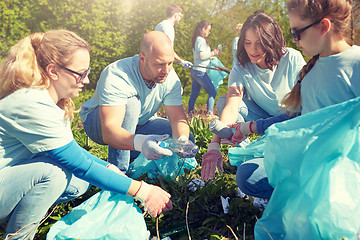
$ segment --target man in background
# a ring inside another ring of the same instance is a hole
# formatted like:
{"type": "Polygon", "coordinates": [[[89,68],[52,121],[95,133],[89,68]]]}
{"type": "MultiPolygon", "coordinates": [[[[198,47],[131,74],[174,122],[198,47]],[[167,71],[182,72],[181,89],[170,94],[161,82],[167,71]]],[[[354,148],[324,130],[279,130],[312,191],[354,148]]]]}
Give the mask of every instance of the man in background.
{"type": "MultiPolygon", "coordinates": [[[[174,46],[175,32],[174,26],[179,24],[183,16],[182,12],[182,8],[178,5],[174,4],[172,4],[168,6],[167,11],[167,19],[166,19],[162,21],[156,26],[154,30],[163,32],[168,36],[171,41],[173,46],[174,46]]],[[[177,62],[185,68],[187,69],[191,68],[193,64],[191,62],[183,60],[174,52],[174,57],[177,62]]]]}

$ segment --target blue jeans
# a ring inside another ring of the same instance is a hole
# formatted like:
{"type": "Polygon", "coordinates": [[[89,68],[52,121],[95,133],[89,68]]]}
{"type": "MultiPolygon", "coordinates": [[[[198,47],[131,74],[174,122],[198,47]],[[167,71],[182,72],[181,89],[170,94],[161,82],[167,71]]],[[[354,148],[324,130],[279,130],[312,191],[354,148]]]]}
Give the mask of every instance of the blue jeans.
{"type": "MultiPolygon", "coordinates": [[[[128,99],[125,115],[121,127],[133,134],[140,134],[149,135],[154,134],[159,135],[168,134],[172,137],[172,130],[168,119],[162,118],[155,116],[151,117],[145,124],[141,125],[138,124],[138,120],[140,115],[141,105],[140,101],[137,97],[133,97],[128,99]]],[[[129,167],[130,159],[135,159],[140,153],[136,151],[124,150],[119,149],[109,146],[108,153],[108,162],[109,162],[115,165],[122,171],[125,173],[127,172],[129,167]]],[[[90,138],[95,142],[99,144],[106,145],[103,141],[101,130],[101,124],[99,114],[99,107],[98,107],[90,114],[89,114],[86,120],[83,124],[85,131],[90,138]]],[[[189,139],[194,142],[194,137],[190,134],[189,139]]]]}
{"type": "MultiPolygon", "coordinates": [[[[236,175],[236,182],[241,191],[248,195],[256,197],[264,198],[269,199],[274,189],[269,185],[267,177],[263,163],[263,158],[259,158],[244,162],[238,167],[236,175]]],[[[255,121],[262,118],[267,118],[271,116],[266,112],[259,106],[250,98],[244,97],[239,108],[239,112],[237,122],[255,121]]],[[[226,103],[226,97],[220,97],[217,102],[217,110],[220,117],[226,103]]]]}
{"type": "Polygon", "coordinates": [[[207,109],[209,113],[213,113],[213,110],[217,93],[217,92],[211,80],[206,72],[203,72],[192,69],[191,71],[192,87],[188,105],[188,110],[189,116],[193,112],[196,100],[199,95],[201,88],[204,88],[208,95],[207,105],[207,109]]]}
{"type": "Polygon", "coordinates": [[[46,214],[49,208],[53,205],[71,200],[80,196],[88,190],[91,184],[76,177],[68,170],[46,155],[41,155],[10,167],[6,167],[0,170],[0,201],[1,205],[0,210],[0,222],[7,222],[7,226],[5,235],[13,233],[24,227],[24,229],[10,239],[33,239],[37,227],[40,221],[46,214]]]}
{"type": "MultiPolygon", "coordinates": [[[[255,121],[259,119],[271,117],[270,115],[259,106],[250,98],[243,98],[238,111],[238,115],[237,120],[236,122],[255,121]]],[[[220,96],[216,104],[218,115],[219,116],[221,116],[221,114],[225,106],[226,102],[226,97],[220,96]]]]}
{"type": "Polygon", "coordinates": [[[263,158],[256,158],[258,159],[253,159],[245,162],[240,165],[237,170],[236,177],[236,182],[241,191],[246,194],[252,196],[266,199],[270,199],[273,191],[273,187],[269,184],[264,165],[263,158]]]}

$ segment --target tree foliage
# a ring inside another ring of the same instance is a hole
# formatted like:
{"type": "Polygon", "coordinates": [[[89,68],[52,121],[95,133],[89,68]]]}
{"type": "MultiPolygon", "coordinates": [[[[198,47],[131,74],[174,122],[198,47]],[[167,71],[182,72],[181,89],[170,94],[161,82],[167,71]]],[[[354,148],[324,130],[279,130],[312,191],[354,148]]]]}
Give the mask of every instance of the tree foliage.
{"type": "MultiPolygon", "coordinates": [[[[250,14],[259,9],[274,17],[279,23],[283,31],[288,46],[296,47],[292,42],[291,36],[288,30],[289,26],[287,14],[285,8],[285,0],[184,0],[180,2],[161,0],[67,0],[60,1],[56,0],[1,0],[0,5],[0,59],[4,58],[10,47],[23,37],[33,32],[64,28],[78,33],[92,45],[91,60],[92,71],[89,88],[94,88],[101,71],[110,63],[119,59],[131,56],[138,53],[140,41],[144,33],[154,29],[157,23],[166,18],[166,7],[172,3],[180,4],[183,9],[184,17],[175,28],[175,50],[180,57],[186,60],[193,61],[191,39],[196,23],[202,20],[207,20],[214,24],[209,39],[212,50],[219,44],[223,45],[223,52],[219,57],[225,66],[231,68],[232,59],[231,42],[236,35],[235,28],[238,22],[244,22],[250,14]]],[[[353,39],[355,44],[359,42],[359,24],[360,0],[354,0],[353,39]]],[[[175,65],[175,69],[182,81],[185,91],[191,84],[190,71],[175,65]]]]}

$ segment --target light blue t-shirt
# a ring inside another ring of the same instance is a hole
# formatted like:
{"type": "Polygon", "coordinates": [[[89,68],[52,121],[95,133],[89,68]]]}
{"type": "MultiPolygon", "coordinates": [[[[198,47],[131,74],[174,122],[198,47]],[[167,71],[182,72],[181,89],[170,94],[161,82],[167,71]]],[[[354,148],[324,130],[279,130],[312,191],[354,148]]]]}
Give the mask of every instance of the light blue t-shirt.
{"type": "Polygon", "coordinates": [[[341,53],[325,57],[320,57],[312,68],[305,76],[301,83],[301,99],[302,109],[301,113],[304,114],[332,105],[340,103],[348,100],[360,96],[360,47],[355,45],[349,49],[341,53]]]}
{"type": "Polygon", "coordinates": [[[65,112],[54,103],[47,90],[35,89],[20,89],[4,98],[0,102],[0,170],[6,166],[15,164],[22,160],[31,158],[37,153],[58,148],[70,143],[73,139],[69,121],[64,119],[65,112]]]}
{"type": "Polygon", "coordinates": [[[291,48],[286,48],[287,52],[282,57],[277,67],[273,71],[269,69],[261,69],[255,64],[250,62],[244,67],[238,64],[231,70],[228,82],[228,87],[238,87],[245,88],[249,96],[265,111],[271,116],[280,114],[280,103],[284,97],[293,87],[298,80],[298,76],[305,62],[300,52],[291,48]]]}
{"type": "Polygon", "coordinates": [[[173,24],[168,20],[163,20],[156,26],[154,30],[163,32],[168,36],[171,41],[173,46],[174,46],[175,32],[173,24]]]}
{"type": "Polygon", "coordinates": [[[160,108],[163,104],[169,106],[177,106],[182,105],[182,88],[181,83],[173,68],[171,70],[164,83],[156,84],[151,90],[146,86],[139,69],[139,58],[138,55],[117,61],[107,66],[100,75],[95,91],[94,96],[82,105],[82,109],[79,114],[84,122],[88,114],[98,106],[115,106],[126,105],[129,98],[136,96],[138,97],[141,103],[141,110],[138,124],[145,124],[160,108]]]}
{"type": "Polygon", "coordinates": [[[233,60],[232,66],[234,67],[238,62],[236,55],[237,51],[238,41],[239,41],[239,37],[235,37],[233,40],[232,44],[233,60]]]}
{"type": "MultiPolygon", "coordinates": [[[[196,39],[195,43],[195,47],[193,49],[194,65],[197,66],[201,66],[208,67],[210,64],[210,58],[203,60],[200,59],[200,52],[209,53],[211,52],[211,48],[210,47],[207,43],[205,39],[202,37],[198,36],[196,39]]],[[[206,70],[206,68],[196,67],[192,68],[198,71],[205,72],[206,70]]]]}

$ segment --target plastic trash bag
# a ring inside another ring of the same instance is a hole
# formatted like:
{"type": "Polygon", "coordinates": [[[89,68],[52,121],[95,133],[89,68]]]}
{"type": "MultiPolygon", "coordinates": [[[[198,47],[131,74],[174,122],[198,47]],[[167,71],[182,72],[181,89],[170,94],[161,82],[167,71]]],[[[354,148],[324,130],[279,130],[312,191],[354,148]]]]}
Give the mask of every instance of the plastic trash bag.
{"type": "MultiPolygon", "coordinates": [[[[229,74],[224,71],[212,70],[208,70],[208,73],[209,77],[213,84],[217,92],[220,85],[223,84],[223,79],[229,74]]],[[[211,58],[209,67],[213,67],[216,68],[216,66],[224,67],[224,66],[219,59],[215,57],[215,58],[212,59],[211,58]]]]}
{"type": "Polygon", "coordinates": [[[165,156],[165,155],[161,158],[157,160],[147,160],[141,152],[138,157],[130,164],[129,169],[129,175],[133,178],[138,178],[143,174],[147,173],[149,178],[157,178],[160,174],[164,178],[168,180],[172,180],[178,176],[184,174],[184,169],[192,170],[196,168],[197,162],[195,158],[181,158],[177,155],[175,153],[171,156],[165,156]]]}
{"type": "Polygon", "coordinates": [[[244,162],[252,159],[259,158],[263,157],[264,155],[265,139],[263,135],[262,137],[261,137],[242,147],[238,147],[230,148],[228,149],[229,163],[234,166],[238,166],[244,162]]]}
{"type": "Polygon", "coordinates": [[[103,190],[94,195],[80,205],[71,210],[68,214],[54,224],[50,229],[47,235],[47,240],[63,240],[68,239],[97,240],[117,240],[134,239],[145,240],[149,239],[149,234],[143,216],[142,212],[135,203],[133,198],[129,196],[118,194],[103,190]]]}
{"type": "Polygon", "coordinates": [[[264,163],[269,182],[275,189],[261,218],[255,225],[255,239],[270,239],[269,235],[274,239],[339,239],[343,238],[356,239],[360,228],[360,112],[360,97],[340,104],[331,106],[284,122],[273,125],[266,131],[264,149],[264,163]]]}

